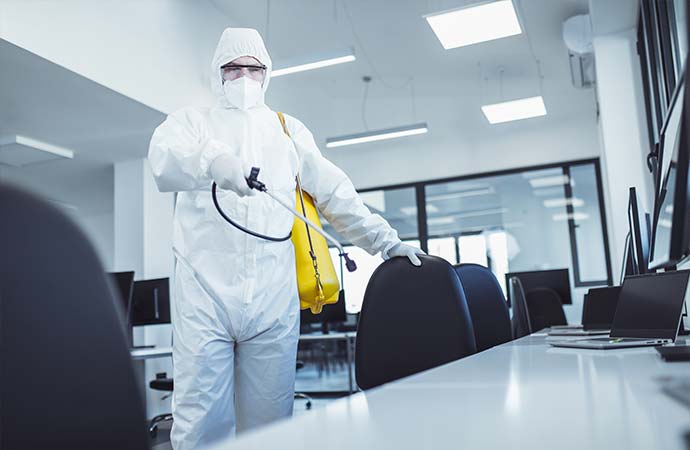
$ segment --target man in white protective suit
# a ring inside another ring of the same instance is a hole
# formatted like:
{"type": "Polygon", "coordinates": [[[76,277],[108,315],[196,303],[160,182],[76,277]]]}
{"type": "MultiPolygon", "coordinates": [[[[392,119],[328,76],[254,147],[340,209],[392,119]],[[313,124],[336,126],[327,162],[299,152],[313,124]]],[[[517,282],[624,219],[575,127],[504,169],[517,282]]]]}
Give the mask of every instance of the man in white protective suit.
{"type": "Polygon", "coordinates": [[[185,108],[170,115],[153,133],[148,156],[159,191],[178,191],[174,221],[174,251],[176,258],[174,287],[173,346],[174,376],[172,446],[178,450],[195,448],[214,441],[292,414],[299,324],[299,307],[293,246],[290,241],[273,242],[251,236],[227,224],[215,209],[210,192],[212,181],[218,184],[218,201],[226,214],[248,229],[269,236],[287,236],[293,224],[293,215],[268,196],[249,188],[246,181],[252,166],[260,168],[259,180],[290,204],[295,205],[296,176],[299,172],[303,189],[311,195],[323,216],[347,240],[373,254],[380,252],[385,259],[402,255],[418,266],[420,250],[404,244],[386,221],[366,208],[346,174],[322,156],[309,130],[299,120],[286,115],[286,125],[295,143],[284,133],[277,114],[264,104],[264,95],[270,80],[272,63],[259,33],[252,29],[227,28],[223,33],[213,58],[211,82],[217,101],[212,108],[185,108]]]}

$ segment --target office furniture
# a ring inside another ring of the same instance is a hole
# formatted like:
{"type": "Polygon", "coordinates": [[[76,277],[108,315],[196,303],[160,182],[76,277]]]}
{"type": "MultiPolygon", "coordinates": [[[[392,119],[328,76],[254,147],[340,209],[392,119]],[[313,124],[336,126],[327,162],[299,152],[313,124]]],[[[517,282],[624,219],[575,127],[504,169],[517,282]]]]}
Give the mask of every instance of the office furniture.
{"type": "Polygon", "coordinates": [[[172,356],[172,347],[154,347],[148,348],[134,349],[130,350],[130,355],[133,360],[142,360],[156,358],[167,357],[172,356]]]}
{"type": "MultiPolygon", "coordinates": [[[[306,402],[306,408],[307,410],[311,409],[312,403],[311,397],[310,397],[306,394],[302,392],[295,392],[294,394],[294,398],[297,399],[304,399],[306,402]]],[[[298,371],[304,367],[304,363],[301,361],[297,360],[296,365],[296,371],[298,371]]]]}
{"type": "Polygon", "coordinates": [[[518,277],[513,277],[508,280],[509,297],[512,299],[512,310],[511,327],[514,340],[515,339],[531,334],[533,329],[531,323],[523,287],[521,281],[518,277]]]}
{"type": "Polygon", "coordinates": [[[358,328],[355,357],[356,380],[360,388],[367,389],[476,353],[476,346],[472,322],[460,279],[452,266],[442,258],[422,255],[420,268],[413,266],[407,258],[398,257],[386,261],[377,268],[371,277],[365,292],[358,328]]]}
{"type": "MultiPolygon", "coordinates": [[[[164,398],[172,395],[174,384],[173,379],[168,377],[166,373],[162,373],[156,374],[156,378],[149,383],[150,388],[158,391],[169,392],[164,398]]],[[[153,437],[157,434],[158,424],[167,421],[172,421],[173,417],[171,413],[167,413],[163,414],[159,414],[151,419],[148,430],[150,435],[153,437]]]]}
{"type": "Polygon", "coordinates": [[[588,293],[584,296],[582,316],[582,324],[584,329],[610,329],[614,319],[619,297],[621,290],[621,286],[609,286],[611,287],[595,288],[589,289],[588,293]]]}
{"type": "Polygon", "coordinates": [[[149,449],[148,437],[143,426],[145,415],[125,336],[124,320],[118,300],[94,250],[77,226],[53,206],[15,188],[0,184],[0,343],[0,375],[1,421],[0,446],[3,450],[59,448],[149,449]]]}
{"type": "MultiPolygon", "coordinates": [[[[570,283],[569,271],[566,267],[565,269],[542,270],[537,271],[517,272],[513,272],[505,274],[506,285],[508,285],[508,280],[513,277],[519,278],[526,293],[535,288],[547,287],[552,289],[557,292],[563,304],[572,304],[572,299],[570,283]]],[[[509,304],[513,301],[509,298],[509,304]]]]}
{"type": "Polygon", "coordinates": [[[548,327],[555,325],[567,325],[567,322],[560,297],[556,291],[550,288],[536,288],[525,291],[526,303],[532,329],[536,331],[548,327]]]}
{"type": "Polygon", "coordinates": [[[477,351],[482,351],[494,346],[510,341],[512,337],[511,325],[507,303],[502,290],[494,274],[486,267],[476,264],[460,264],[455,266],[455,270],[460,278],[467,302],[472,320],[476,343],[477,351]]]}
{"type": "Polygon", "coordinates": [[[538,333],[397,381],[335,401],[326,407],[301,415],[239,438],[218,443],[212,450],[244,450],[265,449],[298,450],[393,449],[397,450],[456,449],[660,450],[679,450],[684,448],[683,436],[690,424],[690,410],[662,392],[660,377],[689,377],[690,363],[662,363],[654,349],[648,348],[603,352],[550,348],[543,333],[538,333]]]}
{"type": "Polygon", "coordinates": [[[333,332],[326,334],[317,333],[309,334],[301,334],[299,338],[299,342],[331,341],[346,341],[346,348],[348,372],[348,388],[347,393],[352,393],[356,391],[352,374],[353,359],[352,350],[352,346],[357,336],[357,333],[349,332],[333,332]]]}

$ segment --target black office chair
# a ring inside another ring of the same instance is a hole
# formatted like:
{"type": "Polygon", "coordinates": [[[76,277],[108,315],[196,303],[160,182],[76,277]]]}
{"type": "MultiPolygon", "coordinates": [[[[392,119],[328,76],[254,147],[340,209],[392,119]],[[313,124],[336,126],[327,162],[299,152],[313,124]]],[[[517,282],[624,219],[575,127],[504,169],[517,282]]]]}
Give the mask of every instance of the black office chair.
{"type": "Polygon", "coordinates": [[[149,441],[146,433],[144,408],[127,343],[120,309],[116,305],[115,293],[92,247],[77,226],[51,205],[15,188],[0,184],[0,343],[0,376],[1,420],[0,447],[4,450],[50,448],[149,449],[149,441]]]}
{"type": "MultiPolygon", "coordinates": [[[[300,392],[295,392],[294,395],[294,399],[302,399],[306,401],[305,406],[306,410],[310,410],[312,406],[312,401],[311,397],[304,393],[300,392]]],[[[303,368],[305,366],[304,362],[297,360],[296,365],[296,370],[298,371],[303,368]]]]}
{"type": "Polygon", "coordinates": [[[367,286],[359,319],[355,358],[356,381],[362,389],[369,389],[383,384],[476,353],[476,346],[472,321],[460,280],[451,264],[438,257],[421,255],[422,267],[415,267],[404,257],[393,258],[380,265],[373,274],[367,286]]]}
{"type": "MultiPolygon", "coordinates": [[[[167,398],[172,394],[174,387],[174,382],[172,378],[167,377],[167,373],[163,372],[164,373],[157,373],[155,379],[149,382],[149,387],[154,390],[168,392],[169,394],[164,395],[163,398],[167,398]]],[[[156,437],[158,429],[158,424],[165,422],[172,421],[173,417],[171,413],[164,413],[156,416],[151,419],[148,430],[151,437],[156,437]]]]}
{"type": "Polygon", "coordinates": [[[526,293],[526,301],[532,329],[536,331],[555,325],[567,325],[566,317],[563,308],[561,298],[557,292],[551,288],[541,287],[528,290],[526,293]]]}
{"type": "Polygon", "coordinates": [[[476,264],[459,264],[454,267],[461,280],[472,320],[477,348],[478,352],[512,340],[511,323],[507,303],[502,290],[494,274],[486,267],[476,264]]]}
{"type": "Polygon", "coordinates": [[[514,340],[531,334],[533,331],[525,295],[521,280],[517,277],[511,277],[509,280],[509,296],[511,300],[512,310],[511,327],[514,340]]]}

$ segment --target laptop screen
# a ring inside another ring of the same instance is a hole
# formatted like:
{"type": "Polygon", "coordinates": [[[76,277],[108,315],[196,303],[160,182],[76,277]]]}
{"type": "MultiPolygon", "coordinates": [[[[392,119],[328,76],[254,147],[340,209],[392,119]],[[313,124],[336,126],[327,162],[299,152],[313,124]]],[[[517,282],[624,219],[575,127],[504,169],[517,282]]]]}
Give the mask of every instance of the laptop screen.
{"type": "Polygon", "coordinates": [[[617,287],[612,287],[596,288],[590,289],[585,298],[582,319],[583,329],[610,329],[614,318],[621,288],[617,287]]]}
{"type": "Polygon", "coordinates": [[[679,271],[633,276],[625,278],[620,295],[610,336],[615,337],[650,338],[675,339],[677,332],[688,285],[689,271],[679,271]]]}

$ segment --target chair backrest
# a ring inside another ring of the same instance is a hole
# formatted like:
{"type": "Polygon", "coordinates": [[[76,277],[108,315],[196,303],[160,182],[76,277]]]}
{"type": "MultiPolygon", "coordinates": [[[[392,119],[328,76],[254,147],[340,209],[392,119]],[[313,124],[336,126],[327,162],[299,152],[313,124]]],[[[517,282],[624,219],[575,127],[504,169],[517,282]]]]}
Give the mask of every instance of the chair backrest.
{"type": "Polygon", "coordinates": [[[140,392],[144,387],[138,385],[125,337],[122,310],[116,302],[114,289],[87,239],[71,221],[49,204],[14,188],[0,184],[0,336],[0,384],[2,427],[0,446],[3,450],[38,448],[71,448],[148,449],[149,443],[145,428],[145,414],[140,392]]]}
{"type": "Polygon", "coordinates": [[[421,255],[422,267],[415,267],[404,257],[393,258],[380,265],[373,274],[367,286],[360,315],[356,344],[356,377],[358,385],[364,390],[476,353],[476,347],[472,322],[460,279],[451,265],[439,257],[421,255]]]}
{"type": "Polygon", "coordinates": [[[550,288],[542,287],[528,290],[525,294],[530,319],[533,331],[537,331],[555,325],[567,325],[566,317],[563,308],[561,298],[557,292],[550,288]]]}
{"type": "Polygon", "coordinates": [[[458,264],[454,267],[460,278],[466,298],[472,320],[476,343],[478,352],[512,340],[511,323],[507,303],[502,290],[494,274],[486,267],[476,264],[458,264]]]}
{"type": "Polygon", "coordinates": [[[533,330],[531,323],[524,291],[521,281],[518,277],[511,277],[509,280],[509,296],[511,300],[512,310],[511,327],[514,340],[515,339],[531,334],[533,330]]]}

